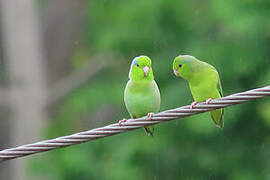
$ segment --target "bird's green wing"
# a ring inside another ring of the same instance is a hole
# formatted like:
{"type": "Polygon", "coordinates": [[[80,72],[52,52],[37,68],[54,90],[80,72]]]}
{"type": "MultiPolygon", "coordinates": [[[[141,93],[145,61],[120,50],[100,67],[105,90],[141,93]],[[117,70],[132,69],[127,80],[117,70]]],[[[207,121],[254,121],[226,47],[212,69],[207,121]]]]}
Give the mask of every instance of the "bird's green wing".
{"type": "MultiPolygon", "coordinates": [[[[220,109],[214,110],[210,112],[212,118],[216,126],[220,128],[223,128],[224,124],[224,109],[222,108],[220,109]]],[[[218,77],[217,88],[218,92],[221,98],[222,96],[223,98],[223,91],[221,83],[217,70],[212,66],[212,67],[216,72],[218,77]]]]}
{"type": "Polygon", "coordinates": [[[220,78],[218,79],[217,88],[221,97],[223,97],[223,90],[221,85],[220,78]]]}
{"type": "Polygon", "coordinates": [[[223,96],[223,90],[221,84],[220,78],[218,72],[215,67],[211,66],[212,70],[214,70],[217,75],[218,79],[217,88],[219,93],[222,98],[223,96]]]}
{"type": "MultiPolygon", "coordinates": [[[[218,110],[211,111],[211,113],[210,113],[213,120],[217,127],[222,128],[223,128],[224,124],[224,109],[222,108],[220,109],[216,109],[218,110]]],[[[221,84],[220,79],[218,79],[217,88],[219,93],[222,98],[223,96],[223,92],[221,84]]]]}

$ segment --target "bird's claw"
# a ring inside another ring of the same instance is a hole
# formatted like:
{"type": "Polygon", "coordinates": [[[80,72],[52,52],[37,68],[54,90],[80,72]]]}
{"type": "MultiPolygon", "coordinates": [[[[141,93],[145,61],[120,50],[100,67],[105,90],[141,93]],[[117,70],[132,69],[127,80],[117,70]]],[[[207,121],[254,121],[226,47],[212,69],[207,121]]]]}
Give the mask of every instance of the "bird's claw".
{"type": "Polygon", "coordinates": [[[154,114],[154,113],[151,112],[147,114],[147,117],[151,120],[154,114]]]}
{"type": "Polygon", "coordinates": [[[210,98],[206,100],[206,104],[210,104],[210,102],[214,99],[210,98]]]}
{"type": "Polygon", "coordinates": [[[190,105],[190,109],[193,109],[195,106],[196,105],[199,103],[195,101],[191,103],[193,104],[190,105]]]}
{"type": "Polygon", "coordinates": [[[124,120],[121,120],[118,122],[119,126],[122,126],[122,122],[123,123],[127,121],[127,119],[122,119],[124,120]]]}

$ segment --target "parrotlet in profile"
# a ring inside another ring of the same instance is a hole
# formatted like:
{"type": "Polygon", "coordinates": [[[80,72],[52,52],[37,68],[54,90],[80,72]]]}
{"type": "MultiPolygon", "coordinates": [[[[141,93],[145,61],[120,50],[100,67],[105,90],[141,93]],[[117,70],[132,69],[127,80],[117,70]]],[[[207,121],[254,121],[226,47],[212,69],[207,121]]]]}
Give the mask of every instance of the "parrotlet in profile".
{"type": "MultiPolygon", "coordinates": [[[[212,99],[219,98],[223,96],[223,92],[218,72],[213,66],[205,62],[199,60],[192,56],[188,55],[179,55],[174,59],[173,66],[173,71],[176,77],[180,77],[179,76],[188,81],[189,86],[194,100],[190,107],[192,109],[199,102],[205,101],[208,105],[212,99]]],[[[210,112],[212,120],[217,127],[222,128],[224,124],[223,120],[224,110],[222,109],[218,109],[210,112]]]]}
{"type": "MultiPolygon", "coordinates": [[[[129,81],[127,82],[124,94],[124,101],[127,109],[132,119],[133,118],[139,118],[147,115],[150,118],[152,118],[153,114],[158,112],[160,108],[160,102],[161,104],[160,96],[160,92],[157,84],[154,79],[153,71],[151,65],[151,59],[146,56],[138,56],[133,59],[130,69],[129,74],[129,81]]],[[[145,129],[148,135],[153,136],[154,130],[154,126],[146,126],[145,129]]],[[[123,119],[125,120],[119,121],[119,125],[127,120],[123,119]]]]}

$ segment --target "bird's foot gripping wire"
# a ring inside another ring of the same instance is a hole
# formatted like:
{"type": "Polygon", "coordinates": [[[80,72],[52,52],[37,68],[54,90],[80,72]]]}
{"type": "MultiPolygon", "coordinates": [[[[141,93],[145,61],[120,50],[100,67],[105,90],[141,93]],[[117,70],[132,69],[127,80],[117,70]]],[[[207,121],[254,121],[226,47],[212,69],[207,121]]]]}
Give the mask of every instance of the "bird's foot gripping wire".
{"type": "Polygon", "coordinates": [[[119,126],[122,126],[122,122],[123,123],[127,121],[127,119],[122,119],[124,120],[121,120],[118,122],[119,126]]]}
{"type": "Polygon", "coordinates": [[[210,102],[214,99],[210,98],[206,100],[206,104],[210,104],[210,102]]]}
{"type": "Polygon", "coordinates": [[[190,109],[193,109],[195,106],[196,105],[199,103],[196,101],[195,101],[191,103],[193,104],[190,105],[190,109]]]}
{"type": "Polygon", "coordinates": [[[149,112],[147,115],[147,116],[151,121],[154,114],[153,112],[149,112]]]}

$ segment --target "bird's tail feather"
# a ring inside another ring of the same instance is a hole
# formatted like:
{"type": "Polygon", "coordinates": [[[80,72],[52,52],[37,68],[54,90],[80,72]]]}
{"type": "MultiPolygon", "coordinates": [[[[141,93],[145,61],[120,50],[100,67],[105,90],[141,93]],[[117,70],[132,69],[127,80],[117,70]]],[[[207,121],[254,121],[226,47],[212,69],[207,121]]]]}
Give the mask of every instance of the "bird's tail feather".
{"type": "Polygon", "coordinates": [[[214,110],[210,112],[211,116],[212,119],[215,125],[219,128],[223,128],[224,124],[223,118],[224,112],[224,110],[222,109],[216,109],[218,110],[214,110]]]}
{"type": "Polygon", "coordinates": [[[145,129],[145,130],[148,136],[153,136],[154,132],[154,126],[148,126],[143,128],[145,129]]]}

